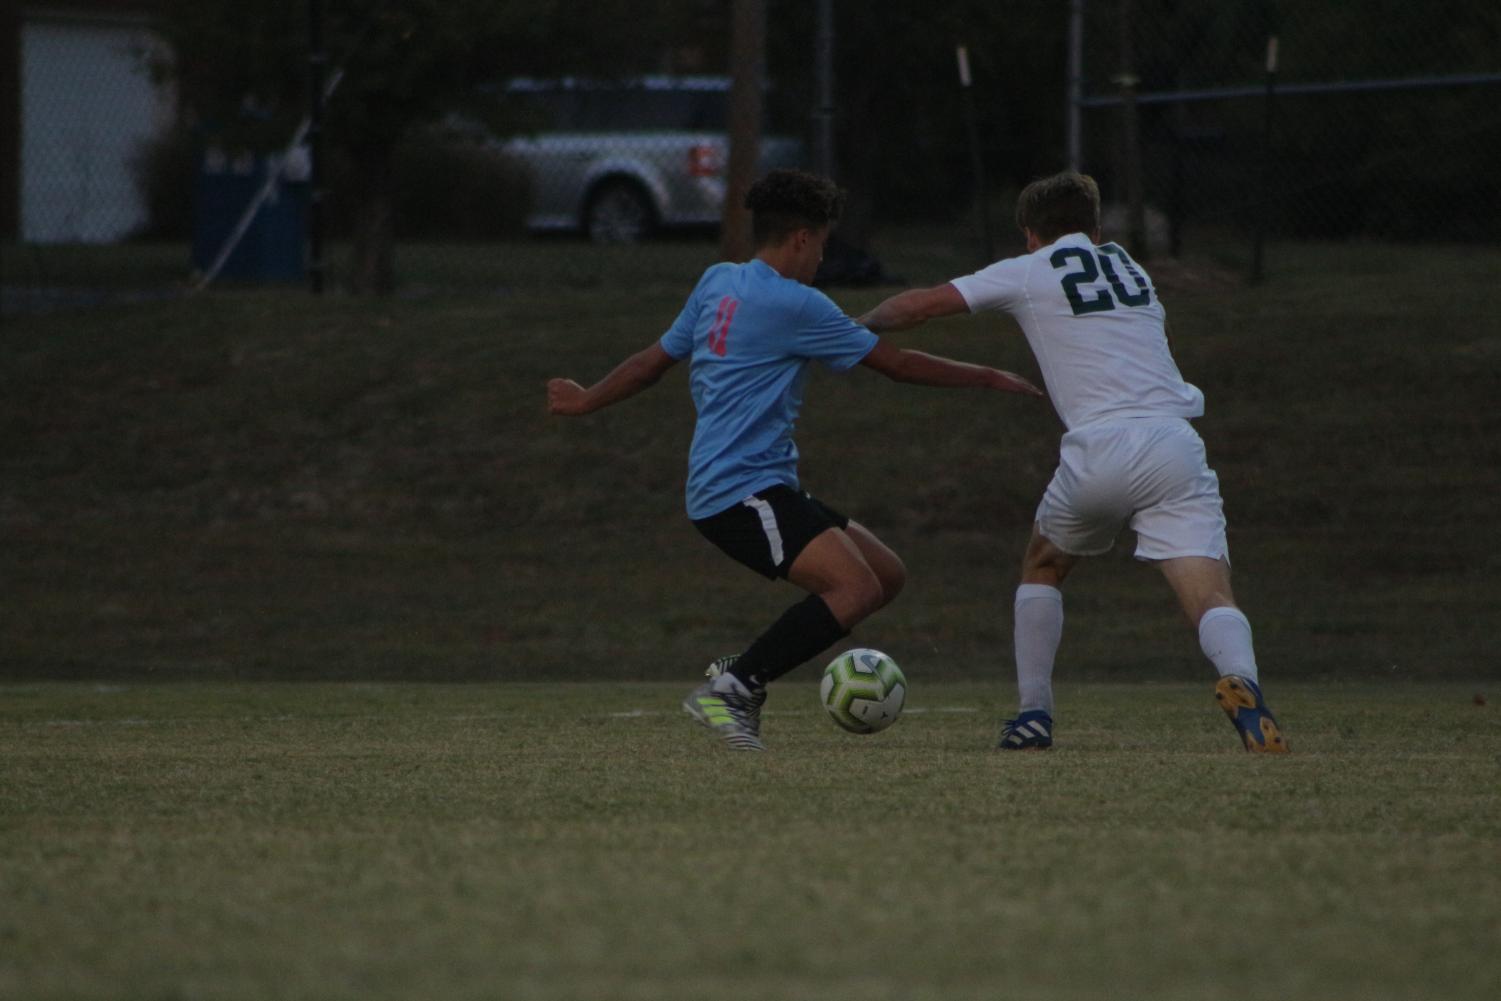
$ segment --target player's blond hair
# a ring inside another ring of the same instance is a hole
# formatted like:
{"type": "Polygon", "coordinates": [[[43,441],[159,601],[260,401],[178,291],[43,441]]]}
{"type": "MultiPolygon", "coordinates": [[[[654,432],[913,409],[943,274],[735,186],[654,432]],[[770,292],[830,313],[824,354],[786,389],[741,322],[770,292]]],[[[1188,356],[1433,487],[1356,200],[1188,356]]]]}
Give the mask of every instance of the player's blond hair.
{"type": "Polygon", "coordinates": [[[1031,231],[1045,243],[1050,243],[1062,236],[1075,232],[1093,235],[1100,228],[1100,196],[1098,186],[1092,177],[1071,170],[1031,182],[1019,195],[1016,210],[1016,220],[1019,227],[1031,231]]]}

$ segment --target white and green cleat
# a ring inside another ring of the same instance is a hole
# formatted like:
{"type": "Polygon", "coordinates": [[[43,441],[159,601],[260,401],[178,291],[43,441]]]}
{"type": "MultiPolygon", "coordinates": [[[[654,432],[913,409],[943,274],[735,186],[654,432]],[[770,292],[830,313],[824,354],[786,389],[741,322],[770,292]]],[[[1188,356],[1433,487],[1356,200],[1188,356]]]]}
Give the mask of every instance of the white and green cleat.
{"type": "Polygon", "coordinates": [[[720,673],[696,688],[682,701],[683,709],[698,722],[714,733],[732,750],[765,751],[765,746],[759,737],[760,713],[766,699],[765,689],[751,690],[729,673],[720,673]]]}
{"type": "Polygon", "coordinates": [[[732,654],[716,658],[709,664],[705,672],[705,676],[712,679],[728,673],[739,658],[740,654],[732,654]]]}

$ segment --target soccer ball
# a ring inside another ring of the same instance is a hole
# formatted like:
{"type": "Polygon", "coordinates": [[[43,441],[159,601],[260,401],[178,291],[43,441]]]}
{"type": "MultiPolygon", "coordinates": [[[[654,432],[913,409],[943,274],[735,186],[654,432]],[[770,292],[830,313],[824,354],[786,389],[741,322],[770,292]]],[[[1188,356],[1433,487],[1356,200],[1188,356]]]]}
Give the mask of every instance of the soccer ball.
{"type": "Polygon", "coordinates": [[[845,652],[827,665],[820,686],[821,703],[837,725],[848,731],[861,734],[873,733],[885,729],[897,720],[903,708],[907,687],[906,679],[896,662],[882,652],[873,649],[857,648],[845,652]]]}

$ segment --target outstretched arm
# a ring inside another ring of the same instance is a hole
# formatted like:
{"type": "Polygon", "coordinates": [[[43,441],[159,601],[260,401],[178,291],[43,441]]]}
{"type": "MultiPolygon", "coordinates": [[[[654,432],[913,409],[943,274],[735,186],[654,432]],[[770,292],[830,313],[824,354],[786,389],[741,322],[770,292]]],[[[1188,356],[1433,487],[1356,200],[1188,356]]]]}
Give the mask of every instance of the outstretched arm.
{"type": "Polygon", "coordinates": [[[947,283],[932,288],[907,290],[885,300],[874,309],[860,317],[857,322],[877,333],[909,329],[932,319],[969,312],[968,304],[953,284],[947,283]]]}
{"type": "Polygon", "coordinates": [[[1027,379],[1014,373],[893,346],[881,340],[860,363],[898,382],[938,387],[969,388],[986,388],[1040,397],[1046,395],[1027,379]]]}
{"type": "Polygon", "coordinates": [[[552,378],[547,384],[548,412],[555,415],[576,416],[587,414],[625,399],[656,383],[677,360],[663,350],[660,343],[655,343],[623,361],[603,379],[586,389],[572,379],[552,378]]]}

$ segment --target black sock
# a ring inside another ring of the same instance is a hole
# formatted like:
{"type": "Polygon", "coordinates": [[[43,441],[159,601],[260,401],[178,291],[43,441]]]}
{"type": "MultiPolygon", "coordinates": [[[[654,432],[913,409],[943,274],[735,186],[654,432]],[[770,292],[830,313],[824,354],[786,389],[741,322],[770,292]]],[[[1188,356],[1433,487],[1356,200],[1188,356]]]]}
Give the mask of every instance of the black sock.
{"type": "Polygon", "coordinates": [[[791,607],[750,645],[729,671],[752,689],[760,688],[797,667],[848,634],[819,595],[810,595],[791,607]]]}

